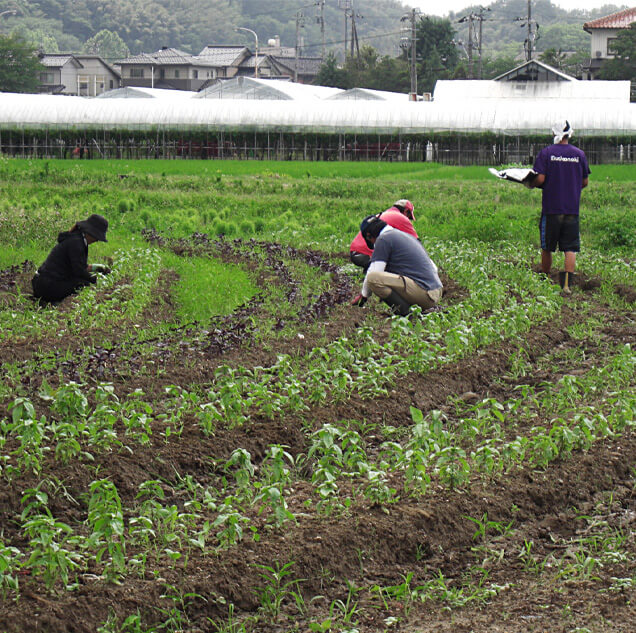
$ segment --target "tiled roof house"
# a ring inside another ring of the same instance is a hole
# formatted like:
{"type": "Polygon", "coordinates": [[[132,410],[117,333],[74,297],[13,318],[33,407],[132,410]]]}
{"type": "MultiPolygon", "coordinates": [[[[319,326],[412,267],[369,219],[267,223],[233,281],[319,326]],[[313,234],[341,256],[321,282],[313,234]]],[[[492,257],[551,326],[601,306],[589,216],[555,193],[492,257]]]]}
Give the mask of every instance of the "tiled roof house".
{"type": "Polygon", "coordinates": [[[208,45],[197,55],[191,55],[174,48],[165,47],[153,53],[143,53],[117,62],[121,69],[122,87],[137,87],[199,91],[219,81],[239,76],[255,77],[258,60],[258,78],[279,78],[294,79],[301,83],[310,83],[319,71],[321,58],[298,57],[298,70],[296,71],[296,57],[283,54],[259,53],[258,57],[245,46],[222,46],[208,45]]]}
{"type": "Polygon", "coordinates": [[[613,58],[614,54],[612,47],[615,40],[620,31],[629,28],[632,23],[636,22],[636,7],[627,9],[587,22],[583,26],[584,30],[591,34],[591,57],[587,75],[589,79],[594,79],[597,75],[604,61],[613,58]]]}
{"type": "Polygon", "coordinates": [[[112,89],[119,88],[121,78],[117,71],[97,55],[57,53],[40,55],[40,63],[46,68],[40,72],[40,92],[52,94],[63,94],[85,96],[95,96],[112,89]]]}
{"type": "Polygon", "coordinates": [[[205,84],[215,79],[234,77],[241,62],[252,54],[248,48],[240,46],[225,47],[219,46],[207,46],[196,56],[175,48],[165,47],[153,53],[144,53],[124,59],[118,62],[122,69],[122,87],[129,86],[197,91],[205,84]]]}

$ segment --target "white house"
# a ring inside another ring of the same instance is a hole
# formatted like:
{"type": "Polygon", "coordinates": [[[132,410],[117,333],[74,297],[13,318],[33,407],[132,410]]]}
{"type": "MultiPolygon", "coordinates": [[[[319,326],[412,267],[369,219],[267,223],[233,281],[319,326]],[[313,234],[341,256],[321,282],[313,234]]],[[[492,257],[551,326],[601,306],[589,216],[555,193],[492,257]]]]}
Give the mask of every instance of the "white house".
{"type": "Polygon", "coordinates": [[[592,21],[586,22],[583,26],[584,30],[591,34],[591,57],[587,75],[587,79],[595,79],[604,61],[614,57],[613,44],[620,31],[629,28],[632,23],[636,22],[636,7],[632,8],[626,9],[592,21]]]}

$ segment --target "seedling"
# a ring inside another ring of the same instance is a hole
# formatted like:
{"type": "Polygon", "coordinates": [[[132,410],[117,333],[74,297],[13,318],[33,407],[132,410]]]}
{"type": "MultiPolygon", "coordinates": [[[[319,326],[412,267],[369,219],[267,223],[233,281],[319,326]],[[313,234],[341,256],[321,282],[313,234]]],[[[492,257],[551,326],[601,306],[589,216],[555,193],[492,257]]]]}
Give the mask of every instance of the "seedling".
{"type": "Polygon", "coordinates": [[[278,620],[283,604],[291,598],[297,605],[300,595],[300,583],[305,582],[304,579],[299,579],[293,578],[293,573],[290,568],[295,564],[291,562],[282,565],[277,562],[272,566],[257,564],[255,567],[262,570],[259,574],[265,585],[255,590],[257,596],[263,611],[272,621],[278,620]]]}

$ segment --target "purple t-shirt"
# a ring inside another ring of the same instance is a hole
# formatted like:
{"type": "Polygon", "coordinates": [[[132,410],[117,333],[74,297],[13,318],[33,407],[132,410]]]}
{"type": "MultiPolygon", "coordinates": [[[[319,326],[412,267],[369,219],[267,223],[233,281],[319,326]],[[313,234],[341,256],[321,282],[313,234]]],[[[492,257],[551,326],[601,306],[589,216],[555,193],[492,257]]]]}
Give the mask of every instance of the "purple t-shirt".
{"type": "Polygon", "coordinates": [[[533,169],[539,174],[545,174],[545,180],[542,192],[542,214],[579,214],[579,206],[583,180],[591,173],[586,156],[582,150],[570,144],[554,144],[542,149],[536,158],[533,169]]]}

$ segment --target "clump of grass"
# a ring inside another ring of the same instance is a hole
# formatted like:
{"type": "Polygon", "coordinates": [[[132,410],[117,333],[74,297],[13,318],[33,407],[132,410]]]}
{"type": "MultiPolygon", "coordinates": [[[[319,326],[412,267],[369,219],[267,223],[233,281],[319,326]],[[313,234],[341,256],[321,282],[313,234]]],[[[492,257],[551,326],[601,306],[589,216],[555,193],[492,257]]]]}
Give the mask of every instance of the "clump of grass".
{"type": "Polygon", "coordinates": [[[236,306],[245,302],[258,291],[244,270],[238,267],[206,258],[193,258],[185,259],[166,252],[163,257],[164,266],[174,269],[179,275],[180,279],[174,291],[178,305],[177,318],[184,323],[195,321],[207,323],[212,317],[230,313],[236,306]]]}

